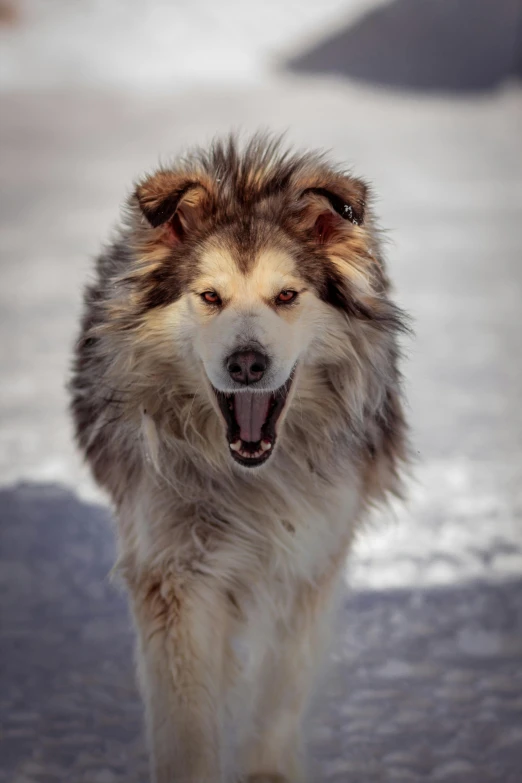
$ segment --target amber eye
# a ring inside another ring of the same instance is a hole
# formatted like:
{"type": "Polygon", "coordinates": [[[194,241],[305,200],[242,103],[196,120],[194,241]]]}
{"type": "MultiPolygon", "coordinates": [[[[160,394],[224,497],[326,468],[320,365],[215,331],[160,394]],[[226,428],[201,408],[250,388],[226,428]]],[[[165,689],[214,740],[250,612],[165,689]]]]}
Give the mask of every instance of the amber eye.
{"type": "Polygon", "coordinates": [[[218,305],[221,304],[221,300],[219,296],[216,292],[212,291],[207,291],[200,295],[204,301],[209,304],[214,304],[218,305]]]}
{"type": "Polygon", "coordinates": [[[279,304],[287,304],[293,301],[297,296],[297,292],[292,290],[286,290],[281,291],[277,297],[275,301],[279,304]]]}

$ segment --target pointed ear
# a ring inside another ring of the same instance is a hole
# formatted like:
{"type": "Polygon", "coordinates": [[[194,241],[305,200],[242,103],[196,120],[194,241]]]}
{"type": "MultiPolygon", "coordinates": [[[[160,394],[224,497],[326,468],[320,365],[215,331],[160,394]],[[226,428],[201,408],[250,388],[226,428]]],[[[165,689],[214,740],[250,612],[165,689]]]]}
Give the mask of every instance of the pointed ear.
{"type": "Polygon", "coordinates": [[[197,227],[203,220],[210,205],[210,195],[208,190],[202,182],[195,178],[167,171],[159,171],[138,185],[135,192],[135,196],[142,213],[150,225],[155,228],[166,225],[171,236],[177,240],[182,240],[189,231],[197,227]]]}
{"type": "Polygon", "coordinates": [[[364,224],[367,193],[367,186],[361,180],[347,176],[340,176],[331,182],[323,183],[305,188],[300,195],[303,202],[302,222],[304,227],[313,231],[318,242],[322,244],[338,239],[348,224],[358,226],[364,224]]]}

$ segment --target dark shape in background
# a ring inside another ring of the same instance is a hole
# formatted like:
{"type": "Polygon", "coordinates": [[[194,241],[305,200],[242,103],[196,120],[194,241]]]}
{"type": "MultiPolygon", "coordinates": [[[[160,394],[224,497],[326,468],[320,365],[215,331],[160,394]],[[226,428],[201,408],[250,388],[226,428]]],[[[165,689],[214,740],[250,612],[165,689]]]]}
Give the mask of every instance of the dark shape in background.
{"type": "Polygon", "coordinates": [[[335,74],[390,87],[432,91],[482,91],[496,88],[509,78],[522,78],[522,0],[396,0],[369,12],[354,24],[327,39],[312,49],[291,59],[287,64],[290,69],[298,72],[335,74]]]}

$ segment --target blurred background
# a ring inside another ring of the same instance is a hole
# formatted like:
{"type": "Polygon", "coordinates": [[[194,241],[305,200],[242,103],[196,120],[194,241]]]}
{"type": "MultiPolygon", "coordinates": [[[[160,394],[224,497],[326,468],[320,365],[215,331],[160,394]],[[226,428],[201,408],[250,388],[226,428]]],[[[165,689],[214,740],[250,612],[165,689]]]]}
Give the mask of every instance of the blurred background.
{"type": "Polygon", "coordinates": [[[65,386],[84,284],[95,256],[117,221],[120,204],[137,176],[194,143],[207,143],[218,131],[285,130],[292,145],[325,148],[373,183],[382,225],[389,230],[388,259],[398,301],[412,314],[416,338],[405,343],[405,380],[416,460],[408,504],[378,516],[360,541],[346,575],[347,589],[339,624],[332,671],[311,717],[313,783],[444,781],[451,783],[519,783],[522,757],[522,0],[198,0],[0,0],[0,303],[0,719],[0,781],[8,783],[144,783],[147,777],[140,704],[134,683],[131,632],[124,599],[107,581],[114,550],[108,512],[73,447],[65,386]]]}

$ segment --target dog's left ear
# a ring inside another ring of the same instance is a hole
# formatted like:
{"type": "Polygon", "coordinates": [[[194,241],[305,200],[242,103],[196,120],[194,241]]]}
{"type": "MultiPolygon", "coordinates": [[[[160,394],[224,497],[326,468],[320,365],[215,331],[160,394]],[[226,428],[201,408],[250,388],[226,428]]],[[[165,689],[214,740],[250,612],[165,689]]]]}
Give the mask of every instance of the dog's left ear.
{"type": "Polygon", "coordinates": [[[331,182],[327,182],[307,187],[302,191],[300,199],[303,207],[301,215],[304,227],[312,231],[318,242],[325,244],[338,238],[349,225],[362,226],[365,218],[367,187],[365,183],[358,179],[348,176],[340,176],[331,182]]]}
{"type": "Polygon", "coordinates": [[[135,197],[142,213],[151,227],[156,228],[164,226],[168,229],[169,237],[180,242],[185,236],[200,225],[209,211],[211,198],[208,186],[197,177],[166,170],[160,170],[138,185],[135,192],[135,197]]]}

